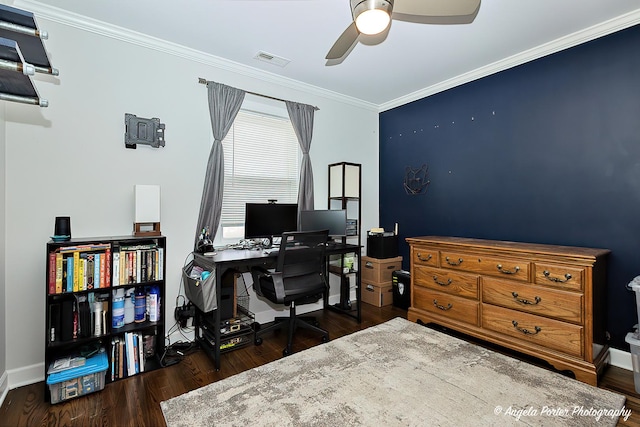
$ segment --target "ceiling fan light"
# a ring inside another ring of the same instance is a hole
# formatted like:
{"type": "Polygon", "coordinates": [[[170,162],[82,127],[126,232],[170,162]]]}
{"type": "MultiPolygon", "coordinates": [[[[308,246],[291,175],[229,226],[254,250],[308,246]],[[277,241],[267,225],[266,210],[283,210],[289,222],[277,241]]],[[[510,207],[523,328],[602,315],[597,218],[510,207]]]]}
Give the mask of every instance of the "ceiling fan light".
{"type": "Polygon", "coordinates": [[[353,15],[356,26],[359,32],[367,35],[371,35],[380,33],[386,29],[390,23],[393,4],[391,1],[379,0],[365,0],[357,3],[353,8],[353,15]]]}

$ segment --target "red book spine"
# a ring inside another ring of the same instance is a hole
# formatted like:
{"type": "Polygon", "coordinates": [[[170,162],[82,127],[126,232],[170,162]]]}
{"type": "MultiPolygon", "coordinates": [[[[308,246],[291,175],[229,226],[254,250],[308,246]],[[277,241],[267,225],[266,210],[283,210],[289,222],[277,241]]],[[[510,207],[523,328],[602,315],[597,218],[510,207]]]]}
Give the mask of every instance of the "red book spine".
{"type": "Polygon", "coordinates": [[[56,252],[49,252],[49,269],[48,284],[48,288],[49,294],[56,294],[56,252]]]}

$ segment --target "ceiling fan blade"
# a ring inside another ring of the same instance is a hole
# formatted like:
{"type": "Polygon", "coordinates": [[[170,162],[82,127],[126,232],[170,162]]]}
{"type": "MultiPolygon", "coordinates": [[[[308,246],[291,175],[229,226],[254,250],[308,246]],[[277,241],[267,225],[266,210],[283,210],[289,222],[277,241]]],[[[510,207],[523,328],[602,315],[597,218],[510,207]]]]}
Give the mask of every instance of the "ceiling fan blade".
{"type": "Polygon", "coordinates": [[[393,19],[408,22],[431,24],[467,24],[473,22],[479,11],[481,0],[396,0],[394,4],[392,16],[393,19]]]}
{"type": "Polygon", "coordinates": [[[330,61],[344,59],[357,43],[360,35],[353,21],[346,30],[341,34],[328,53],[325,58],[330,61]]]}

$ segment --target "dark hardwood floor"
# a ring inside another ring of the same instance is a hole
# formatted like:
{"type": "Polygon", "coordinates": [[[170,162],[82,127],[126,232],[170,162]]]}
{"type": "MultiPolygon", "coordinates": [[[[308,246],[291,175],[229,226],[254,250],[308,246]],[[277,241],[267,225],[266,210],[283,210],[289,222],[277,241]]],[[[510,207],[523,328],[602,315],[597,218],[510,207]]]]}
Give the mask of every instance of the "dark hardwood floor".
{"type": "MultiPolygon", "coordinates": [[[[0,426],[165,426],[164,420],[160,406],[160,402],[227,377],[277,359],[281,358],[287,334],[277,332],[271,335],[265,335],[262,346],[250,345],[222,355],[220,371],[216,371],[210,359],[199,349],[189,354],[178,364],[134,377],[108,384],[103,391],[67,401],[56,405],[51,405],[44,400],[44,382],[10,390],[0,410],[0,426]]],[[[363,317],[361,325],[352,319],[331,311],[319,311],[314,313],[323,327],[329,329],[331,340],[399,316],[406,317],[406,311],[391,306],[378,308],[363,303],[363,317]]],[[[610,366],[601,381],[600,387],[618,392],[627,396],[626,408],[633,410],[629,420],[618,422],[622,426],[640,426],[640,395],[635,393],[633,372],[610,366]]],[[[305,330],[298,330],[293,351],[299,351],[321,343],[318,336],[305,330]]]]}

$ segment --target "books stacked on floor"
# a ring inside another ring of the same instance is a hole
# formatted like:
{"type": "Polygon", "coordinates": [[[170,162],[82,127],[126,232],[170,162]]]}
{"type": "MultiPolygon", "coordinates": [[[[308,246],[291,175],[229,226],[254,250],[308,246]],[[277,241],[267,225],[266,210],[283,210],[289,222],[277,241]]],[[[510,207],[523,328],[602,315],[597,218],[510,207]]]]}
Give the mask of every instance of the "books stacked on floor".
{"type": "Polygon", "coordinates": [[[125,332],[122,336],[114,337],[111,343],[111,356],[110,371],[112,380],[124,378],[145,372],[146,358],[155,354],[155,335],[142,334],[141,332],[125,332]]]}

